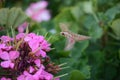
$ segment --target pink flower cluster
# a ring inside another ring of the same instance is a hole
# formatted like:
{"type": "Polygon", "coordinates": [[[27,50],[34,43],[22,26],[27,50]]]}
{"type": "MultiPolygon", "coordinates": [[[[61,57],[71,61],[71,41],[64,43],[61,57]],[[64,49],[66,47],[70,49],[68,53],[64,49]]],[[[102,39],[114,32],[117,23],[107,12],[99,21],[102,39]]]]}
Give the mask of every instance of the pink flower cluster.
{"type": "Polygon", "coordinates": [[[49,20],[51,16],[50,17],[50,13],[46,8],[48,4],[47,1],[40,1],[36,3],[32,3],[26,10],[26,14],[33,19],[33,20],[38,22],[47,21],[49,20]]]}
{"type": "MultiPolygon", "coordinates": [[[[47,55],[46,52],[50,51],[50,44],[45,40],[43,36],[39,36],[33,33],[26,34],[24,33],[20,33],[14,38],[12,38],[8,36],[4,36],[0,37],[0,67],[9,74],[7,75],[2,76],[0,80],[10,80],[14,79],[19,80],[53,80],[54,78],[54,75],[52,74],[56,74],[60,69],[59,66],[55,65],[53,64],[55,63],[51,63],[50,59],[47,55]]],[[[54,79],[56,80],[59,80],[59,78],[54,79]]]]}

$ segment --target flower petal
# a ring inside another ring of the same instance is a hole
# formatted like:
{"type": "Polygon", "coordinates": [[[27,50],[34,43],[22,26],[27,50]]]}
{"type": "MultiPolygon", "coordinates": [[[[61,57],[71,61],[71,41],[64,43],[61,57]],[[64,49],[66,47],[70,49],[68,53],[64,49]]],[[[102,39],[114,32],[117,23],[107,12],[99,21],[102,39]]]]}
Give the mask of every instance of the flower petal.
{"type": "Polygon", "coordinates": [[[0,54],[0,58],[4,60],[9,60],[10,59],[9,56],[8,52],[5,51],[0,54]]]}
{"type": "Polygon", "coordinates": [[[9,36],[3,36],[0,38],[3,42],[7,42],[11,41],[11,38],[9,36]]]}
{"type": "Polygon", "coordinates": [[[46,57],[46,52],[42,50],[40,50],[40,54],[42,57],[46,57]]]}
{"type": "Polygon", "coordinates": [[[29,72],[32,73],[35,69],[31,66],[29,68],[29,72]]]}
{"type": "Polygon", "coordinates": [[[10,64],[10,68],[13,69],[14,67],[14,63],[11,62],[10,64]]]}
{"type": "Polygon", "coordinates": [[[3,61],[2,63],[1,61],[1,66],[4,68],[9,68],[9,66],[11,62],[12,61],[3,61]]]}
{"type": "Polygon", "coordinates": [[[10,51],[9,54],[11,60],[13,60],[19,57],[19,52],[17,51],[10,51]]]}
{"type": "Polygon", "coordinates": [[[25,75],[21,75],[17,77],[17,80],[25,80],[25,75]]]}
{"type": "Polygon", "coordinates": [[[27,28],[28,24],[29,23],[25,22],[19,26],[18,27],[18,31],[19,33],[23,33],[26,28],[27,28]]]}
{"type": "Polygon", "coordinates": [[[39,68],[41,64],[40,59],[37,59],[34,61],[34,62],[39,68]]]}
{"type": "Polygon", "coordinates": [[[28,44],[29,44],[29,45],[32,50],[33,53],[36,49],[40,48],[39,47],[39,42],[35,39],[31,39],[33,40],[30,40],[28,44]]]}

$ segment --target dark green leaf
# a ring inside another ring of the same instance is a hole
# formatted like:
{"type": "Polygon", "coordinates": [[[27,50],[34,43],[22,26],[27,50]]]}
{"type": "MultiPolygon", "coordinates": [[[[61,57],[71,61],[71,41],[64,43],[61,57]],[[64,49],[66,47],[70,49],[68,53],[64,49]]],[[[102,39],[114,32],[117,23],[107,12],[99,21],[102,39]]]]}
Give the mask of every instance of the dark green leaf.
{"type": "Polygon", "coordinates": [[[5,8],[1,9],[0,10],[0,24],[3,25],[7,23],[8,15],[9,9],[5,8]]]}
{"type": "Polygon", "coordinates": [[[111,27],[117,38],[118,39],[120,39],[120,19],[116,19],[118,20],[113,21],[111,27]]]}
{"type": "Polygon", "coordinates": [[[78,70],[73,70],[70,74],[70,76],[69,80],[85,80],[86,77],[78,70]]]}

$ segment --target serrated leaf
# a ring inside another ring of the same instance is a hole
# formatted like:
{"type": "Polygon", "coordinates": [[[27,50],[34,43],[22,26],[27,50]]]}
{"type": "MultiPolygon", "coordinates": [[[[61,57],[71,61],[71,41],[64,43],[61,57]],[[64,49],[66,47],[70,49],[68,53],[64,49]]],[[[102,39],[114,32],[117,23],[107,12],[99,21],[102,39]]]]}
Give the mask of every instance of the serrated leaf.
{"type": "Polygon", "coordinates": [[[12,28],[14,24],[17,19],[17,17],[19,14],[19,8],[11,8],[9,11],[9,15],[8,13],[9,17],[8,15],[7,27],[11,27],[12,25],[12,28]]]}
{"type": "Polygon", "coordinates": [[[111,27],[113,31],[117,37],[117,39],[120,39],[120,19],[116,19],[118,20],[113,21],[111,27]]]}
{"type": "Polygon", "coordinates": [[[19,16],[18,16],[14,25],[14,27],[17,27],[24,22],[27,18],[27,16],[21,11],[23,10],[18,11],[20,12],[19,16]]]}
{"type": "Polygon", "coordinates": [[[22,13],[24,12],[19,8],[15,8],[7,9],[9,8],[4,8],[0,10],[0,24],[2,25],[6,25],[4,26],[8,27],[9,30],[11,26],[14,28],[15,28],[22,24],[27,18],[28,17],[24,14],[26,13],[22,13]]]}
{"type": "Polygon", "coordinates": [[[70,73],[70,77],[69,80],[85,80],[85,76],[78,70],[74,70],[70,73]]]}
{"type": "Polygon", "coordinates": [[[8,14],[9,10],[8,12],[9,9],[5,8],[1,9],[0,10],[0,24],[3,25],[7,23],[8,14]]]}

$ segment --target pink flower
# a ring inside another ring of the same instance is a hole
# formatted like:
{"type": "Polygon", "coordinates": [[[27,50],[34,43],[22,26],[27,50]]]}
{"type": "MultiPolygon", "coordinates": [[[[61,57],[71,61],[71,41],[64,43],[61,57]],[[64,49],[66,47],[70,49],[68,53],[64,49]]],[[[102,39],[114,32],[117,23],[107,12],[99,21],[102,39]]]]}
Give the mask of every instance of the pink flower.
{"type": "Polygon", "coordinates": [[[34,62],[38,68],[39,67],[41,66],[41,62],[40,59],[36,59],[34,62]]]}
{"type": "Polygon", "coordinates": [[[40,76],[40,79],[51,80],[53,79],[53,75],[43,70],[40,76]]]}
{"type": "Polygon", "coordinates": [[[55,80],[60,80],[60,78],[55,78],[55,80]]]}
{"type": "Polygon", "coordinates": [[[28,24],[29,23],[25,22],[19,26],[18,27],[18,31],[19,33],[23,33],[26,28],[27,28],[28,24]]]}
{"type": "Polygon", "coordinates": [[[16,35],[16,39],[19,40],[25,37],[25,33],[20,33],[16,35]]]}
{"type": "Polygon", "coordinates": [[[0,80],[10,80],[12,79],[8,78],[2,77],[0,80]]]}
{"type": "Polygon", "coordinates": [[[44,51],[49,51],[50,49],[50,44],[45,40],[43,36],[39,36],[34,34],[35,33],[31,33],[27,35],[24,39],[27,43],[28,42],[30,49],[31,47],[32,52],[37,53],[34,55],[39,56],[41,55],[42,57],[46,57],[46,52],[44,51]]]}
{"type": "Polygon", "coordinates": [[[7,51],[11,49],[12,47],[13,46],[8,46],[4,43],[0,44],[0,49],[3,49],[7,51]]]}
{"type": "Polygon", "coordinates": [[[0,44],[0,49],[1,49],[5,48],[6,44],[2,43],[4,44],[0,44]]]}
{"type": "MultiPolygon", "coordinates": [[[[11,79],[7,78],[5,78],[6,76],[0,79],[1,80],[9,80],[13,79],[22,80],[52,80],[53,78],[53,74],[51,72],[47,72],[49,68],[50,67],[52,66],[48,66],[51,62],[49,58],[47,60],[47,51],[51,50],[50,45],[44,37],[42,36],[37,35],[34,33],[24,34],[26,33],[19,33],[15,38],[11,38],[11,40],[8,36],[4,36],[0,37],[1,42],[0,45],[0,68],[1,66],[3,70],[4,69],[9,68],[8,71],[12,77],[11,79]],[[17,44],[22,38],[22,42],[19,45],[17,49],[15,48],[17,44]],[[14,74],[16,74],[15,78],[14,75],[14,74]],[[12,71],[14,72],[11,72],[12,71]]],[[[56,68],[55,68],[56,70],[58,69],[56,68]]],[[[55,79],[58,80],[60,79],[55,79]]],[[[53,66],[55,66],[54,64],[53,66]]]]}
{"type": "Polygon", "coordinates": [[[36,3],[32,3],[28,8],[27,7],[26,14],[34,20],[38,22],[47,21],[51,18],[49,17],[51,17],[49,12],[46,8],[48,4],[46,1],[40,1],[36,3]]]}
{"type": "Polygon", "coordinates": [[[14,67],[14,63],[12,63],[13,60],[19,57],[19,52],[15,51],[10,51],[9,53],[4,51],[4,52],[1,53],[0,56],[1,59],[6,60],[1,62],[1,66],[4,68],[10,68],[8,67],[13,68],[14,67]]]}
{"type": "Polygon", "coordinates": [[[0,48],[0,53],[1,55],[2,51],[0,48]]]}
{"type": "Polygon", "coordinates": [[[50,47],[48,47],[52,44],[49,44],[45,39],[41,44],[43,50],[48,51],[50,51],[50,47]]]}
{"type": "Polygon", "coordinates": [[[34,52],[39,48],[39,44],[38,40],[34,39],[33,39],[28,42],[28,43],[30,47],[32,50],[32,52],[34,52]]]}
{"type": "Polygon", "coordinates": [[[6,49],[4,50],[8,51],[13,47],[11,46],[6,46],[6,44],[2,43],[4,44],[0,44],[0,49],[6,49]]]}
{"type": "Polygon", "coordinates": [[[24,74],[17,77],[17,80],[34,80],[36,79],[33,79],[32,75],[30,74],[26,71],[24,71],[24,74]]]}
{"type": "Polygon", "coordinates": [[[24,70],[23,74],[17,77],[17,80],[39,80],[40,78],[40,76],[44,68],[45,67],[41,65],[40,70],[39,68],[35,74],[30,74],[29,72],[25,71],[24,70]]]}
{"type": "Polygon", "coordinates": [[[46,52],[41,49],[40,50],[36,52],[36,56],[40,56],[41,54],[42,57],[46,57],[46,52]]]}
{"type": "Polygon", "coordinates": [[[47,21],[50,19],[49,11],[47,10],[43,10],[39,11],[33,15],[32,14],[32,19],[38,22],[47,21]]]}
{"type": "Polygon", "coordinates": [[[29,73],[31,73],[36,70],[31,66],[29,68],[29,73]]]}
{"type": "Polygon", "coordinates": [[[11,41],[11,38],[9,36],[3,36],[0,38],[3,42],[7,42],[11,41]]]}

